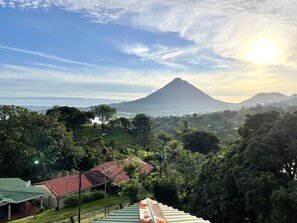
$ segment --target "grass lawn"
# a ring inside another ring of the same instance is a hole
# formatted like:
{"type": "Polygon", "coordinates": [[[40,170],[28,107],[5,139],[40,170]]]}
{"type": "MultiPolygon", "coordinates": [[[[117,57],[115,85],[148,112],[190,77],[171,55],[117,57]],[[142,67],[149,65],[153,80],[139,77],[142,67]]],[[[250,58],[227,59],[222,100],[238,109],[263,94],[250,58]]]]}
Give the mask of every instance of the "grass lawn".
{"type": "MultiPolygon", "coordinates": [[[[41,213],[36,215],[34,218],[28,219],[22,219],[13,221],[11,222],[18,223],[16,222],[25,223],[44,223],[57,221],[69,218],[72,216],[77,216],[78,207],[66,207],[59,210],[47,210],[41,213]]],[[[81,210],[81,215],[82,217],[84,213],[86,213],[98,210],[104,208],[104,199],[100,199],[102,200],[99,200],[83,204],[82,203],[81,210]]],[[[109,196],[106,201],[107,208],[109,206],[115,206],[120,204],[118,203],[125,203],[129,200],[125,197],[123,197],[116,195],[112,195],[114,196],[109,196]]]]}
{"type": "Polygon", "coordinates": [[[93,138],[97,136],[101,136],[104,142],[109,143],[112,139],[117,144],[115,145],[127,146],[135,144],[135,137],[130,133],[119,127],[108,128],[108,129],[104,135],[101,128],[101,125],[97,125],[96,129],[95,127],[94,129],[93,124],[86,124],[82,126],[82,127],[77,133],[77,141],[79,141],[83,139],[84,138],[89,138],[89,139],[93,138]]]}

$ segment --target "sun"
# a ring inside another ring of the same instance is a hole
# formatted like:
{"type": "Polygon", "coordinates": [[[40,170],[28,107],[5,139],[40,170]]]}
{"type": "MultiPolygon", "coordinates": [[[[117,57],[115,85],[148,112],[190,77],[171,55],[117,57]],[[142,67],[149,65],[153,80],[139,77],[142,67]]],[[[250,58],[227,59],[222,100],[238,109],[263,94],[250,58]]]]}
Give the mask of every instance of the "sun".
{"type": "Polygon", "coordinates": [[[248,57],[249,61],[260,64],[272,64],[276,62],[278,58],[278,50],[276,45],[274,42],[267,40],[259,40],[261,41],[254,42],[251,46],[249,50],[248,57]]]}

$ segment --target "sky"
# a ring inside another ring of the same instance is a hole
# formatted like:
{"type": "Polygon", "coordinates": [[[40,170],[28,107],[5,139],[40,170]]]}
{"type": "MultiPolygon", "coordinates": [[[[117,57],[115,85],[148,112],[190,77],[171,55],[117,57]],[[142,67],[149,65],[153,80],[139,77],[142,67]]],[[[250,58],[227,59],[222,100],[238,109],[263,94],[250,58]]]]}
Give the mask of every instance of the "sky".
{"type": "Polygon", "coordinates": [[[184,79],[206,93],[217,99],[229,102],[239,102],[261,92],[280,92],[289,96],[297,91],[297,1],[293,0],[152,0],[145,1],[139,0],[0,0],[0,99],[18,98],[81,98],[126,101],[137,99],[152,93],[177,77],[184,79]]]}

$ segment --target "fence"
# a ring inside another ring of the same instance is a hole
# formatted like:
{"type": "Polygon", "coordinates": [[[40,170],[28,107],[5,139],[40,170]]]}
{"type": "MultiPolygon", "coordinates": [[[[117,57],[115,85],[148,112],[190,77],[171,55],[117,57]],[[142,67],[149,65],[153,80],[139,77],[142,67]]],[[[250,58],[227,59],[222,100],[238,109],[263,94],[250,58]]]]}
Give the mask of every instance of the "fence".
{"type": "MultiPolygon", "coordinates": [[[[105,210],[104,208],[102,209],[86,213],[82,213],[81,216],[81,223],[88,223],[93,221],[97,219],[104,218],[104,214],[105,210]]],[[[106,208],[107,216],[111,213],[120,209],[120,206],[118,205],[114,206],[107,206],[106,208]]],[[[58,221],[54,222],[56,223],[72,223],[72,222],[70,218],[58,221]]],[[[73,218],[74,222],[78,222],[77,215],[75,216],[73,216],[73,218]]],[[[125,206],[127,205],[126,203],[125,206]]]]}

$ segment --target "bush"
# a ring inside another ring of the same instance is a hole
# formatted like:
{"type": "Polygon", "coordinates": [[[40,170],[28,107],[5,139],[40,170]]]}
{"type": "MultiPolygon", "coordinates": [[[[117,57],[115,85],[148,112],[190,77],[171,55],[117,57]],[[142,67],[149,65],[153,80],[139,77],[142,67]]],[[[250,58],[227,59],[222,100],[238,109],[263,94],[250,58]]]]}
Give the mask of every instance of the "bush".
{"type": "Polygon", "coordinates": [[[75,194],[73,195],[72,195],[69,197],[65,199],[64,203],[66,207],[70,207],[75,206],[78,204],[78,196],[79,195],[75,194]]]}
{"type": "MultiPolygon", "coordinates": [[[[92,192],[82,193],[81,196],[81,203],[85,203],[100,199],[103,199],[105,195],[105,192],[103,191],[94,191],[96,192],[92,192]]],[[[64,203],[66,207],[70,207],[77,206],[78,202],[78,194],[75,194],[65,199],[64,203]]]]}
{"type": "Polygon", "coordinates": [[[93,191],[95,192],[91,193],[93,198],[93,200],[97,200],[105,198],[105,192],[103,191],[93,191]]]}
{"type": "Polygon", "coordinates": [[[90,202],[94,200],[92,194],[93,193],[88,193],[90,192],[86,193],[83,193],[81,196],[81,202],[84,203],[90,202]]]}

